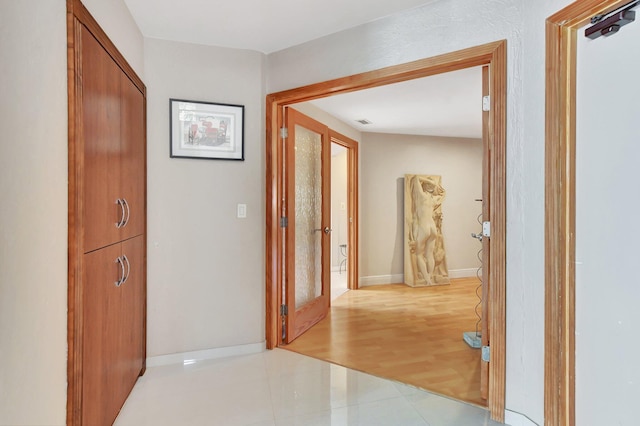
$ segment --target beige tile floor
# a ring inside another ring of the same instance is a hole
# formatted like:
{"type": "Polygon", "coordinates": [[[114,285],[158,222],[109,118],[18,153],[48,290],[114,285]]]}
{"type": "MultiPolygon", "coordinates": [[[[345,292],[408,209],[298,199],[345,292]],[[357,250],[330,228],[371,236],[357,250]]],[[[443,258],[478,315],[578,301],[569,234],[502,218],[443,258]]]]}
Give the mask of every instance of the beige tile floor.
{"type": "Polygon", "coordinates": [[[498,425],[489,419],[487,411],[478,407],[442,397],[402,384],[379,378],[281,349],[276,349],[257,354],[149,368],[144,376],[140,378],[115,422],[115,426],[240,425],[270,426],[291,425],[324,425],[403,426],[408,425],[455,426],[498,425]]]}

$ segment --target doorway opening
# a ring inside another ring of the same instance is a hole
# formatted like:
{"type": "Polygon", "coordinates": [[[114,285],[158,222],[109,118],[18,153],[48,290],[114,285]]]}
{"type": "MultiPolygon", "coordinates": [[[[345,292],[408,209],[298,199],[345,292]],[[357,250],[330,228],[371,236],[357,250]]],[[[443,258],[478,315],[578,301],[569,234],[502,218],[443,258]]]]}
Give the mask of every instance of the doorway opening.
{"type": "Polygon", "coordinates": [[[348,224],[349,216],[347,210],[347,149],[332,140],[331,145],[331,225],[332,229],[331,238],[331,302],[349,290],[348,273],[350,262],[348,262],[347,253],[348,224]]]}
{"type": "MultiPolygon", "coordinates": [[[[334,282],[344,277],[344,269],[335,256],[340,240],[333,243],[331,305],[327,316],[283,348],[289,350],[484,407],[487,403],[486,386],[482,384],[480,337],[482,329],[480,299],[482,287],[478,276],[487,239],[482,240],[483,188],[482,97],[484,65],[292,105],[298,110],[329,126],[335,126],[361,142],[360,181],[360,290],[337,298],[341,293],[334,282]],[[430,204],[431,199],[435,200],[434,225],[442,229],[433,280],[435,285],[418,282],[423,272],[417,268],[419,259],[428,259],[423,248],[412,252],[410,245],[421,228],[415,221],[419,216],[413,201],[430,204]],[[415,178],[424,179],[425,191],[429,190],[428,182],[437,177],[439,190],[415,197],[415,178]],[[462,339],[463,333],[475,337],[479,345],[470,348],[462,339]],[[472,232],[479,234],[480,241],[471,237],[472,232]]],[[[331,237],[339,240],[344,212],[340,210],[341,190],[332,184],[331,201],[331,237]]],[[[331,174],[334,178],[344,166],[334,145],[332,152],[331,174]]]]}
{"type": "Polygon", "coordinates": [[[331,299],[333,300],[346,291],[358,289],[359,285],[358,250],[359,216],[358,211],[359,189],[358,185],[359,167],[359,155],[358,142],[329,128],[329,134],[332,150],[331,172],[332,178],[331,184],[332,226],[337,227],[331,235],[332,239],[332,264],[337,266],[337,276],[333,266],[332,268],[331,277],[331,299]]]}
{"type": "Polygon", "coordinates": [[[268,95],[267,100],[267,207],[266,330],[267,348],[277,347],[281,342],[280,326],[285,312],[281,310],[283,298],[283,272],[288,261],[284,255],[284,233],[280,226],[285,183],[282,173],[284,144],[279,132],[284,119],[284,107],[296,103],[341,93],[364,89],[481,65],[488,65],[489,70],[487,78],[489,111],[486,115],[485,160],[488,167],[487,197],[486,202],[489,208],[488,217],[491,223],[491,238],[488,243],[491,253],[488,269],[491,273],[487,282],[488,294],[486,302],[488,306],[487,327],[490,336],[491,358],[487,364],[488,396],[488,407],[494,420],[500,421],[504,420],[505,368],[505,320],[506,220],[505,174],[506,114],[506,41],[500,41],[468,49],[313,85],[268,95]]]}

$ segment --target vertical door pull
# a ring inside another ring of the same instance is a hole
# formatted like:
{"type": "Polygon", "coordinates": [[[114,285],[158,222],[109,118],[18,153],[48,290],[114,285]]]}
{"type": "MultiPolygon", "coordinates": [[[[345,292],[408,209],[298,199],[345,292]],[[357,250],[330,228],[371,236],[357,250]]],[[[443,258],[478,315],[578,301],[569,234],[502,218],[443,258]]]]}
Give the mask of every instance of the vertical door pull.
{"type": "Polygon", "coordinates": [[[125,270],[124,263],[121,257],[118,257],[115,262],[119,264],[120,266],[120,276],[116,282],[115,283],[115,287],[119,287],[124,283],[125,277],[125,270]]]}
{"type": "Polygon", "coordinates": [[[126,217],[123,216],[123,221],[122,225],[123,227],[127,225],[130,217],[130,208],[126,199],[124,197],[122,200],[123,205],[126,207],[126,217]]]}
{"type": "MultiPolygon", "coordinates": [[[[124,262],[122,263],[126,262],[127,267],[126,268],[126,275],[123,275],[123,280],[121,284],[124,284],[128,279],[130,274],[131,268],[130,262],[129,261],[126,255],[122,255],[124,262]]],[[[123,272],[124,274],[124,270],[123,268],[123,272]]]]}
{"type": "Polygon", "coordinates": [[[121,210],[121,217],[119,221],[115,223],[116,228],[120,229],[124,225],[125,217],[125,208],[124,203],[122,199],[118,198],[115,203],[120,206],[121,210]]]}

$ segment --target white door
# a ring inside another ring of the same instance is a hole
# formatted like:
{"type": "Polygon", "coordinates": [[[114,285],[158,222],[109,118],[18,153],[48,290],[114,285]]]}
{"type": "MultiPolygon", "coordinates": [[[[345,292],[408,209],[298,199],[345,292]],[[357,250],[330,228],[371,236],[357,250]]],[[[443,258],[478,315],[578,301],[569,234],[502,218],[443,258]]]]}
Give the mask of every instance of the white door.
{"type": "Polygon", "coordinates": [[[617,34],[592,40],[585,38],[583,30],[578,30],[576,122],[576,399],[576,425],[639,424],[635,405],[640,399],[640,369],[639,365],[640,341],[636,336],[640,322],[640,275],[636,267],[640,262],[640,86],[640,23],[636,22],[623,27],[617,34]]]}

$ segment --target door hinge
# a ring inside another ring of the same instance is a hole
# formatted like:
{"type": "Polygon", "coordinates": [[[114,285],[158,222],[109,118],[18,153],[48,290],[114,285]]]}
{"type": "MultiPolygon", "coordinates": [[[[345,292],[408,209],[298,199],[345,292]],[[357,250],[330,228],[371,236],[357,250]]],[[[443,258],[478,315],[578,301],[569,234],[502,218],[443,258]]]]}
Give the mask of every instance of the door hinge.
{"type": "Polygon", "coordinates": [[[481,358],[483,362],[490,362],[490,346],[482,346],[481,353],[481,358]]]}
{"type": "Polygon", "coordinates": [[[482,110],[485,111],[490,111],[490,96],[486,95],[488,96],[483,96],[482,101],[482,110]]]}
{"type": "Polygon", "coordinates": [[[488,221],[486,221],[482,223],[482,236],[490,238],[491,236],[491,229],[490,222],[488,221]]]}
{"type": "Polygon", "coordinates": [[[280,135],[282,139],[284,139],[288,138],[288,128],[284,127],[280,129],[280,135]]]}
{"type": "Polygon", "coordinates": [[[288,226],[288,217],[281,217],[280,220],[280,227],[283,228],[287,228],[288,226]]]}
{"type": "Polygon", "coordinates": [[[286,317],[288,313],[288,309],[286,305],[281,305],[280,311],[281,317],[281,340],[283,343],[286,342],[287,338],[287,326],[286,328],[287,321],[286,317]]]}

